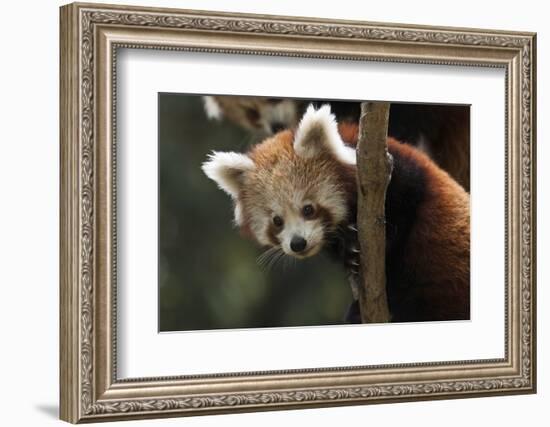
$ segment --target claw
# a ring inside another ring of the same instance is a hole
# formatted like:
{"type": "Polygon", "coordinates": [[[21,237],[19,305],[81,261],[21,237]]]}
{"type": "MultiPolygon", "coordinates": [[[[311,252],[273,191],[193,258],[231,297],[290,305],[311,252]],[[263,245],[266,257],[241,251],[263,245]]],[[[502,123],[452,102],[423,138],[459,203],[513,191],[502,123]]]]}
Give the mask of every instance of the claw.
{"type": "Polygon", "coordinates": [[[377,220],[378,224],[382,224],[384,225],[386,224],[386,220],[385,217],[379,217],[381,218],[377,218],[377,220]]]}

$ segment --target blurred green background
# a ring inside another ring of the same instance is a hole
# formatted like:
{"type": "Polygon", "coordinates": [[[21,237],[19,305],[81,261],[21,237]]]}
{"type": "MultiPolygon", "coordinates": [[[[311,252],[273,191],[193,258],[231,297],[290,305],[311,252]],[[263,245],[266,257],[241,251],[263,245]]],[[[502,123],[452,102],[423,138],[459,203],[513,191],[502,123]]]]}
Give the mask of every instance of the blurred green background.
{"type": "Polygon", "coordinates": [[[217,188],[216,184],[205,176],[200,167],[211,150],[244,152],[255,142],[247,132],[227,122],[209,120],[206,116],[200,96],[163,93],[159,95],[159,315],[160,331],[323,325],[344,323],[343,318],[352,297],[343,267],[322,254],[307,260],[278,263],[269,270],[258,265],[257,258],[263,250],[254,243],[241,237],[232,222],[232,203],[229,196],[217,188]]]}

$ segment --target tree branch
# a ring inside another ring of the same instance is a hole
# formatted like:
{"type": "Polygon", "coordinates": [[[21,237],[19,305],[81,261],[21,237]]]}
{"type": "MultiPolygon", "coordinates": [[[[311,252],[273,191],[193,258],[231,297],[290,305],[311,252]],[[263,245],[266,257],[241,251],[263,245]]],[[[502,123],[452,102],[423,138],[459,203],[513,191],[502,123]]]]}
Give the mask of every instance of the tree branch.
{"type": "Polygon", "coordinates": [[[361,112],[357,150],[358,208],[357,215],[358,240],[361,252],[360,261],[359,301],[362,323],[381,323],[390,321],[390,315],[387,298],[386,285],[385,256],[386,250],[385,207],[386,192],[391,176],[393,160],[387,149],[387,139],[389,112],[389,102],[363,102],[361,106],[361,112]]]}

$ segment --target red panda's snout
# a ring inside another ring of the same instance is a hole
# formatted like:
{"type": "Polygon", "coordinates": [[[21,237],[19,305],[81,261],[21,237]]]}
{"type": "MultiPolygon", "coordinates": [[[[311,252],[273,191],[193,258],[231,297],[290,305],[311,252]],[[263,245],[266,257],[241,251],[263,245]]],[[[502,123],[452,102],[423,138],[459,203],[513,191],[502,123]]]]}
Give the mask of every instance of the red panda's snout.
{"type": "MultiPolygon", "coordinates": [[[[270,209],[274,212],[270,215],[272,218],[271,223],[266,225],[263,239],[259,237],[258,242],[264,240],[267,246],[278,247],[286,254],[301,259],[315,255],[322,249],[327,239],[327,234],[336,228],[328,222],[332,220],[322,213],[328,211],[324,208],[317,208],[318,204],[310,200],[300,201],[298,196],[297,200],[288,199],[286,206],[277,201],[273,200],[270,209]]],[[[250,218],[251,222],[261,221],[261,218],[250,218]]]]}

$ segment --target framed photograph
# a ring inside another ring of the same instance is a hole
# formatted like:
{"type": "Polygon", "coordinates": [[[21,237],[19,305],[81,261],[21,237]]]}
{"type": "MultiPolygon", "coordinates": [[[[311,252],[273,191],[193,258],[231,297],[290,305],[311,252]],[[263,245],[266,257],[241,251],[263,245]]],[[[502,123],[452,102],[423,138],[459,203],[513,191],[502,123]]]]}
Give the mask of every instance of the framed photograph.
{"type": "Polygon", "coordinates": [[[529,393],[536,391],[536,223],[535,140],[536,36],[529,33],[102,5],[72,4],[61,7],[61,66],[60,101],[61,168],[60,418],[71,423],[298,408],[529,393]]]}

